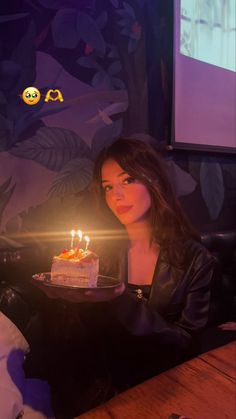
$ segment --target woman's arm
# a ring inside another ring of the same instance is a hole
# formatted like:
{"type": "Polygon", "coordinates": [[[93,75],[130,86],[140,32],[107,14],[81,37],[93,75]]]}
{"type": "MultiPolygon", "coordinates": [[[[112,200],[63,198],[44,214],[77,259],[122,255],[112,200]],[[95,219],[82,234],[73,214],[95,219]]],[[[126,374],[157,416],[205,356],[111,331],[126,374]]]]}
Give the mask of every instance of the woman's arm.
{"type": "Polygon", "coordinates": [[[159,343],[164,344],[172,344],[176,345],[180,348],[188,347],[191,342],[193,335],[207,324],[210,306],[211,284],[215,270],[215,259],[208,257],[206,262],[200,266],[188,280],[189,284],[187,288],[183,304],[184,304],[181,314],[177,320],[173,323],[169,322],[154,309],[150,309],[146,301],[142,299],[138,299],[135,295],[127,290],[120,297],[109,303],[110,310],[130,334],[138,336],[152,336],[157,338],[159,343]]]}

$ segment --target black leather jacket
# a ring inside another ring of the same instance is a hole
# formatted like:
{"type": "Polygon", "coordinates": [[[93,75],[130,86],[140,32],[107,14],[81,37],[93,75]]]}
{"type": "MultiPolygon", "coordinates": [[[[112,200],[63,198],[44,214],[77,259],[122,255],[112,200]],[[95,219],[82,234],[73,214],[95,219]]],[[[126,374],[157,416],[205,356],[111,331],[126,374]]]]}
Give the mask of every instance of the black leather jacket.
{"type": "MultiPolygon", "coordinates": [[[[216,280],[216,260],[201,244],[192,240],[190,240],[184,244],[177,244],[183,263],[179,267],[171,265],[166,256],[166,252],[161,250],[155,269],[150,292],[148,299],[140,298],[137,293],[130,292],[128,286],[122,295],[110,303],[110,309],[113,314],[129,333],[135,336],[153,336],[160,344],[170,344],[179,349],[184,349],[188,348],[196,334],[207,325],[209,321],[212,288],[216,280]]],[[[119,272],[120,279],[127,283],[127,251],[125,251],[121,260],[120,274],[119,272]]]]}

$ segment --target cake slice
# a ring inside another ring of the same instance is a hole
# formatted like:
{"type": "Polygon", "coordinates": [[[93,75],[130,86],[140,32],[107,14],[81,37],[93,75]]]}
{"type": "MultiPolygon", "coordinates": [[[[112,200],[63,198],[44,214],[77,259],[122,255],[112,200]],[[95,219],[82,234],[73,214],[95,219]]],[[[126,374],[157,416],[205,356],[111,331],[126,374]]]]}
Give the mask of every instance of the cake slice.
{"type": "Polygon", "coordinates": [[[55,284],[66,286],[93,287],[96,287],[98,278],[99,268],[99,259],[97,255],[93,252],[89,250],[78,249],[64,250],[59,256],[54,256],[53,258],[51,270],[51,282],[55,284]]]}

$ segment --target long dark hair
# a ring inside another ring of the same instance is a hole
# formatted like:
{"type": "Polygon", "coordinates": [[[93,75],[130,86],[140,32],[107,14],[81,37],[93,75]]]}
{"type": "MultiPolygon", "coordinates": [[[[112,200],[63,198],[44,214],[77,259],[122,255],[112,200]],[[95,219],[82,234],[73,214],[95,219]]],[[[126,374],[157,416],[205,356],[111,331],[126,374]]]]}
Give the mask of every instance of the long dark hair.
{"type": "Polygon", "coordinates": [[[151,242],[156,242],[163,248],[170,248],[177,241],[185,241],[191,239],[200,240],[199,235],[191,225],[183,211],[174,191],[171,182],[170,177],[167,172],[164,161],[157,150],[149,144],[139,140],[121,138],[102,150],[97,159],[94,168],[93,185],[99,207],[104,208],[105,199],[104,192],[101,181],[101,173],[103,165],[107,159],[114,159],[121,167],[126,172],[132,177],[140,181],[148,189],[151,199],[150,217],[151,233],[151,242]]]}

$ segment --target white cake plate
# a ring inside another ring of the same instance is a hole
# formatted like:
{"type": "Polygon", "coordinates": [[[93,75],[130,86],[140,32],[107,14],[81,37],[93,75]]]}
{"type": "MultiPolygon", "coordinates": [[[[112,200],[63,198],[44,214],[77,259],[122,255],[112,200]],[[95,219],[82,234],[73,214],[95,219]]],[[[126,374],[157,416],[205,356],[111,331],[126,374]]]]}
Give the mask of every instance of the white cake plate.
{"type": "Polygon", "coordinates": [[[112,277],[101,275],[98,276],[97,287],[88,287],[76,285],[68,285],[70,286],[65,285],[55,284],[51,282],[51,275],[50,271],[45,273],[38,273],[33,275],[32,278],[35,281],[39,282],[47,287],[60,288],[66,289],[83,290],[100,290],[113,289],[120,285],[120,281],[119,280],[112,277]]]}

